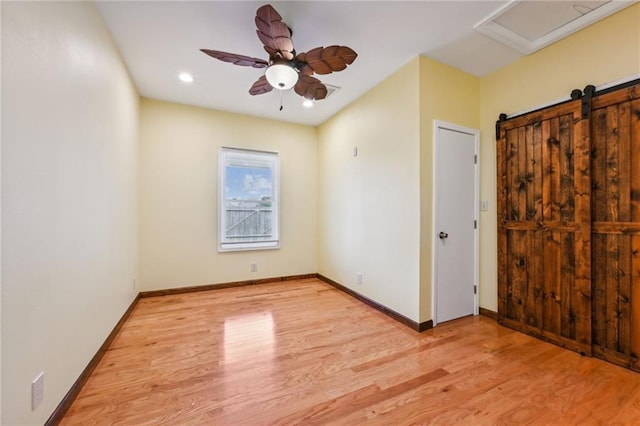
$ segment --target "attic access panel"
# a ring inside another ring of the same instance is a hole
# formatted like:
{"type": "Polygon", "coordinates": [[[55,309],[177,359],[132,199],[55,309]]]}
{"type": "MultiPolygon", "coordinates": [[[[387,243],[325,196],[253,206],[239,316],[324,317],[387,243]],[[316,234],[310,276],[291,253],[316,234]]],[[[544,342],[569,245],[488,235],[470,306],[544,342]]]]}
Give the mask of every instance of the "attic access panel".
{"type": "Polygon", "coordinates": [[[587,0],[583,1],[536,1],[512,0],[473,27],[488,36],[525,54],[530,54],[637,2],[637,1],[587,0]]]}

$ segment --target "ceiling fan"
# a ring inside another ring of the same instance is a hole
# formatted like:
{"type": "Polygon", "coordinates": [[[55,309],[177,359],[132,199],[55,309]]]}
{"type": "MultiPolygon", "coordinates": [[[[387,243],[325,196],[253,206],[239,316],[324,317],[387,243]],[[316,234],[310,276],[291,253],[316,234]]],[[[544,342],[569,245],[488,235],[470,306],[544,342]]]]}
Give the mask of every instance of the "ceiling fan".
{"type": "Polygon", "coordinates": [[[323,75],[343,70],[355,60],[358,54],[349,47],[333,45],[326,47],[317,47],[305,53],[296,53],[293,46],[291,29],[283,22],[281,17],[271,5],[264,5],[257,10],[255,20],[258,36],[269,56],[268,61],[262,59],[231,53],[206,49],[200,49],[206,54],[214,58],[237,65],[265,69],[265,74],[258,79],[249,90],[250,95],[258,95],[270,92],[274,88],[280,90],[287,90],[293,88],[297,94],[307,99],[314,100],[324,99],[327,95],[327,87],[319,80],[311,75],[315,74],[323,75]]]}

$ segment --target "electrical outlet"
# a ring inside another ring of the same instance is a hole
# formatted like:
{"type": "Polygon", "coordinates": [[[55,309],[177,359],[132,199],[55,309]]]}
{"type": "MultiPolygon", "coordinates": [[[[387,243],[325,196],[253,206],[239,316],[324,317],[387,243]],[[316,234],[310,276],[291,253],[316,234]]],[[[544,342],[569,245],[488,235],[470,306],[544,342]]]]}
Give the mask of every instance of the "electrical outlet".
{"type": "Polygon", "coordinates": [[[358,285],[362,285],[362,273],[358,272],[356,274],[356,284],[358,285]]]}
{"type": "Polygon", "coordinates": [[[255,262],[251,262],[250,266],[251,270],[251,272],[257,272],[257,263],[255,262]]]}
{"type": "Polygon", "coordinates": [[[480,204],[480,210],[483,211],[488,211],[488,200],[482,200],[480,204]]]}
{"type": "Polygon", "coordinates": [[[39,406],[42,401],[44,397],[44,372],[41,372],[33,381],[31,386],[32,400],[32,412],[39,406]]]}
{"type": "Polygon", "coordinates": [[[135,277],[132,281],[133,290],[136,291],[136,279],[135,277]]]}

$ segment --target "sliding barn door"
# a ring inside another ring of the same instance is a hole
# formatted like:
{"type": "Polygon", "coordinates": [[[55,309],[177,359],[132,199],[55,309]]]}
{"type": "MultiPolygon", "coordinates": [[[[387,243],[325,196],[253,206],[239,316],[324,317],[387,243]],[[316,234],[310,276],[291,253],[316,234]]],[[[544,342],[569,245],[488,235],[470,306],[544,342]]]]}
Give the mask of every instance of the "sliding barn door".
{"type": "Polygon", "coordinates": [[[589,117],[583,118],[581,100],[576,100],[504,121],[499,123],[497,153],[498,199],[498,296],[499,320],[503,324],[583,353],[591,353],[591,275],[590,160],[589,117]]]}
{"type": "Polygon", "coordinates": [[[638,358],[640,354],[640,84],[631,87],[596,96],[592,102],[591,134],[592,152],[592,221],[593,333],[593,354],[617,363],[639,370],[638,358]]]}

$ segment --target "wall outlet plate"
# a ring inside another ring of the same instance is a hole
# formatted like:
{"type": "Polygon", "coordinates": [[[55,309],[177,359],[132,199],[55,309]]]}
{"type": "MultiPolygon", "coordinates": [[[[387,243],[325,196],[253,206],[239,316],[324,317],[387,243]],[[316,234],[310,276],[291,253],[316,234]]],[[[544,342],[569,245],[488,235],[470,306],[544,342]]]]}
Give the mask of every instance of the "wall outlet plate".
{"type": "Polygon", "coordinates": [[[356,284],[358,285],[362,285],[362,273],[358,272],[356,274],[356,284]]]}
{"type": "Polygon", "coordinates": [[[251,272],[257,272],[257,263],[255,262],[251,262],[250,267],[251,272]]]}
{"type": "Polygon", "coordinates": [[[32,402],[32,411],[34,411],[41,403],[44,398],[44,372],[41,372],[33,381],[31,386],[32,402]]]}

